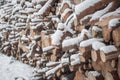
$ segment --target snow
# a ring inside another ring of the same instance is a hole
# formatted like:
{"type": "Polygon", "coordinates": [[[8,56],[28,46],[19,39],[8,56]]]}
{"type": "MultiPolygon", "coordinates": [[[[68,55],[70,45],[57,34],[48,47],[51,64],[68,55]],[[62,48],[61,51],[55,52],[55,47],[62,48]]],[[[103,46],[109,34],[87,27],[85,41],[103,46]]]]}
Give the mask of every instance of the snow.
{"type": "Polygon", "coordinates": [[[69,63],[69,58],[61,58],[61,63],[64,64],[69,63]]]}
{"type": "Polygon", "coordinates": [[[37,17],[37,19],[35,18],[30,20],[33,22],[39,22],[44,21],[42,19],[38,19],[37,17]]]}
{"type": "Polygon", "coordinates": [[[58,30],[51,36],[52,38],[52,44],[54,45],[58,45],[62,42],[59,41],[61,41],[64,34],[63,31],[59,30],[58,30]]]}
{"type": "Polygon", "coordinates": [[[98,41],[103,41],[103,39],[102,38],[98,39],[97,38],[93,38],[91,39],[85,40],[80,43],[80,47],[87,47],[91,45],[92,45],[93,42],[98,41]]]}
{"type": "Polygon", "coordinates": [[[67,19],[65,23],[64,23],[66,27],[65,26],[65,30],[70,32],[70,33],[74,34],[76,32],[72,29],[73,25],[74,19],[76,19],[76,15],[74,13],[70,15],[67,19]]]}
{"type": "Polygon", "coordinates": [[[41,9],[43,7],[39,4],[34,7],[37,9],[41,9]]]}
{"type": "Polygon", "coordinates": [[[108,13],[103,15],[99,20],[100,21],[101,21],[108,17],[113,16],[118,16],[120,13],[120,7],[115,10],[116,11],[110,12],[108,13]]]}
{"type": "Polygon", "coordinates": [[[46,52],[55,48],[54,46],[48,46],[44,48],[43,47],[43,52],[46,52]]]}
{"type": "Polygon", "coordinates": [[[26,0],[25,5],[28,7],[26,8],[31,8],[32,7],[32,3],[31,3],[27,1],[26,0]]]}
{"type": "Polygon", "coordinates": [[[68,46],[75,45],[76,45],[80,42],[78,38],[77,36],[77,38],[73,38],[69,39],[63,41],[62,46],[64,48],[68,46]]]}
{"type": "Polygon", "coordinates": [[[13,14],[17,11],[22,9],[23,8],[19,5],[18,5],[13,9],[12,14],[13,14]]]}
{"type": "Polygon", "coordinates": [[[102,0],[86,0],[81,3],[75,6],[75,13],[78,15],[79,14],[88,8],[92,6],[94,6],[94,4],[95,4],[101,1],[102,0]]]}
{"type": "Polygon", "coordinates": [[[62,45],[63,48],[74,45],[78,45],[83,39],[84,37],[84,35],[85,33],[88,38],[91,38],[91,36],[90,32],[85,29],[83,29],[81,33],[81,35],[80,33],[78,37],[69,39],[63,40],[62,45]]]}
{"type": "Polygon", "coordinates": [[[33,68],[27,65],[15,60],[13,57],[8,57],[4,55],[3,56],[0,52],[0,80],[16,80],[14,79],[18,77],[19,78],[24,78],[26,80],[32,80],[33,72],[33,68]]]}
{"type": "Polygon", "coordinates": [[[46,76],[52,75],[53,74],[58,70],[61,68],[62,68],[62,64],[57,65],[55,68],[54,68],[46,72],[46,76]]]}
{"type": "Polygon", "coordinates": [[[93,26],[92,29],[93,30],[97,32],[102,31],[102,29],[97,26],[93,26]]]}
{"type": "Polygon", "coordinates": [[[71,64],[71,65],[75,65],[80,64],[80,57],[79,59],[80,54],[78,53],[79,54],[74,54],[70,56],[71,64]]]}
{"type": "Polygon", "coordinates": [[[94,41],[96,42],[92,43],[92,48],[95,50],[101,50],[99,49],[105,46],[105,44],[103,43],[98,41],[94,41]]]}
{"type": "Polygon", "coordinates": [[[114,2],[110,2],[112,3],[109,3],[107,7],[106,7],[102,10],[100,10],[98,11],[93,14],[91,19],[90,20],[90,21],[98,19],[103,15],[109,11],[109,10],[112,6],[114,2]]]}
{"type": "Polygon", "coordinates": [[[111,19],[108,24],[108,27],[118,27],[116,26],[120,25],[120,18],[113,18],[115,19],[111,19]]]}
{"type": "Polygon", "coordinates": [[[25,11],[28,13],[32,13],[36,11],[36,9],[32,8],[25,8],[25,11]]]}
{"type": "Polygon", "coordinates": [[[47,9],[48,8],[52,5],[49,5],[54,1],[52,0],[48,0],[45,4],[39,11],[37,15],[41,15],[44,14],[44,13],[47,9]]]}
{"type": "Polygon", "coordinates": [[[26,35],[22,35],[21,40],[29,41],[29,37],[28,39],[26,35]]]}
{"type": "Polygon", "coordinates": [[[60,30],[65,28],[65,25],[62,23],[58,23],[58,24],[57,30],[61,29],[60,30]]]}
{"type": "Polygon", "coordinates": [[[114,45],[111,45],[107,46],[100,48],[100,51],[102,51],[107,54],[111,52],[117,51],[117,49],[114,45]]]}
{"type": "Polygon", "coordinates": [[[47,67],[60,64],[60,62],[48,62],[46,65],[47,67]]]}
{"type": "Polygon", "coordinates": [[[18,27],[25,26],[27,24],[25,23],[16,23],[17,28],[18,27]]]}
{"type": "Polygon", "coordinates": [[[99,77],[100,73],[96,71],[89,71],[89,73],[93,74],[93,76],[97,77],[98,75],[99,77]]]}

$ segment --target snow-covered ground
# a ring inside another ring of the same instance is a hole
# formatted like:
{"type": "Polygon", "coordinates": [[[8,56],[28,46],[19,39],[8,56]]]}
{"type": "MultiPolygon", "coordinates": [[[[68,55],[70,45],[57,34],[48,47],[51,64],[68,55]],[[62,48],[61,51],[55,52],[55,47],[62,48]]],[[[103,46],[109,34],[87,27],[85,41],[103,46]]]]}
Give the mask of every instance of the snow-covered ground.
{"type": "Polygon", "coordinates": [[[33,80],[33,76],[32,78],[33,74],[33,70],[35,70],[31,67],[20,62],[16,60],[12,57],[8,57],[0,53],[0,80],[33,80]]]}

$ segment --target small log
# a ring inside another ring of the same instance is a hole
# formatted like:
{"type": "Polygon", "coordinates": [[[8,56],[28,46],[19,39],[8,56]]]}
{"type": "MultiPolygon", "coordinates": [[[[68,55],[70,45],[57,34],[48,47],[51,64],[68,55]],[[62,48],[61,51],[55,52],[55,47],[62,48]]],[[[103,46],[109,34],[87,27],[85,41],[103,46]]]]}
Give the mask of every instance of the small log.
{"type": "Polygon", "coordinates": [[[120,45],[120,27],[116,28],[114,31],[113,29],[113,34],[112,34],[115,46],[119,47],[120,45]]]}
{"type": "Polygon", "coordinates": [[[76,65],[72,66],[69,66],[71,72],[74,71],[78,71],[79,70],[79,66],[81,65],[76,65]]]}
{"type": "Polygon", "coordinates": [[[117,69],[118,69],[117,72],[120,80],[120,56],[119,54],[118,60],[118,64],[117,69]]]}
{"type": "Polygon", "coordinates": [[[104,76],[105,80],[114,80],[114,79],[111,73],[109,72],[105,72],[105,78],[104,76]]]}
{"type": "Polygon", "coordinates": [[[78,71],[77,71],[75,75],[75,76],[74,80],[85,80],[86,78],[84,74],[78,71]]]}
{"type": "Polygon", "coordinates": [[[87,52],[91,51],[92,47],[91,49],[91,46],[86,46],[88,47],[79,47],[79,51],[83,54],[87,52]]]}
{"type": "Polygon", "coordinates": [[[100,57],[103,62],[109,61],[108,60],[113,60],[113,59],[117,59],[118,55],[120,54],[119,51],[117,51],[117,49],[114,46],[106,46],[106,47],[103,47],[100,49],[100,57]],[[109,50],[109,51],[108,50],[109,50]],[[108,51],[108,52],[107,51],[108,51]]]}
{"type": "Polygon", "coordinates": [[[96,80],[95,76],[89,72],[88,75],[88,79],[91,80],[96,80]]]}
{"type": "Polygon", "coordinates": [[[100,51],[99,50],[95,51],[97,50],[91,50],[91,57],[94,62],[98,62],[101,61],[100,56],[100,51]]]}

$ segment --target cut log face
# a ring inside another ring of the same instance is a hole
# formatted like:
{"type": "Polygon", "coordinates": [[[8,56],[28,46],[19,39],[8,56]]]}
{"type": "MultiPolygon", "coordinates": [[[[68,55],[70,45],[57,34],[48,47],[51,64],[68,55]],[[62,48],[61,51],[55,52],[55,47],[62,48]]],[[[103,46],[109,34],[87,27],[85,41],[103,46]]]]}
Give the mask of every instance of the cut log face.
{"type": "Polygon", "coordinates": [[[111,73],[110,72],[106,72],[105,75],[105,80],[114,80],[114,79],[111,73]]]}
{"type": "Polygon", "coordinates": [[[91,53],[91,57],[94,62],[98,61],[97,60],[97,56],[98,54],[94,51],[96,50],[92,50],[91,53]]]}
{"type": "Polygon", "coordinates": [[[74,79],[75,80],[85,80],[85,75],[78,71],[77,70],[76,75],[74,79]]]}
{"type": "Polygon", "coordinates": [[[91,80],[96,80],[95,76],[89,72],[88,75],[88,79],[91,80]]]}
{"type": "Polygon", "coordinates": [[[112,34],[115,45],[118,47],[120,46],[120,28],[116,28],[113,32],[113,34],[112,34]]]}

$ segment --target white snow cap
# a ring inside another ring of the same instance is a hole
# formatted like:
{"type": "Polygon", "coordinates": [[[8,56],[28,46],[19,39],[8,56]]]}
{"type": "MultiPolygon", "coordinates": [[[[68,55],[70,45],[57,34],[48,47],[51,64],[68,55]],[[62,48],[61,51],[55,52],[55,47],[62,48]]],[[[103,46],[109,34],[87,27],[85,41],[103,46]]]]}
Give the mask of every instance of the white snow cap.
{"type": "Polygon", "coordinates": [[[118,27],[116,26],[120,25],[120,18],[113,18],[115,19],[111,19],[109,22],[108,26],[111,27],[118,27]]]}
{"type": "Polygon", "coordinates": [[[95,50],[99,50],[100,48],[105,46],[105,44],[101,42],[97,41],[96,40],[93,44],[92,42],[92,48],[95,50]]]}
{"type": "Polygon", "coordinates": [[[103,39],[101,37],[100,39],[96,38],[91,38],[93,39],[90,39],[83,41],[80,43],[80,47],[86,47],[92,45],[93,42],[98,41],[103,41],[103,39]]]}
{"type": "Polygon", "coordinates": [[[107,54],[108,53],[115,51],[117,51],[117,49],[114,45],[110,45],[108,46],[107,46],[100,48],[100,51],[102,51],[107,54]]]}
{"type": "Polygon", "coordinates": [[[93,30],[97,32],[102,31],[102,29],[97,26],[93,26],[92,29],[93,30]]]}
{"type": "Polygon", "coordinates": [[[52,44],[55,45],[59,45],[63,35],[63,31],[59,30],[58,30],[51,36],[52,38],[52,44]]]}
{"type": "Polygon", "coordinates": [[[101,1],[102,0],[85,0],[85,1],[75,6],[75,13],[78,15],[79,14],[88,8],[101,1]]]}
{"type": "Polygon", "coordinates": [[[95,12],[90,20],[90,21],[98,19],[103,15],[109,11],[109,10],[112,6],[114,2],[112,2],[108,4],[107,7],[106,7],[103,9],[95,12]]]}
{"type": "Polygon", "coordinates": [[[63,23],[59,23],[57,29],[64,29],[64,25],[65,26],[63,23]]]}
{"type": "Polygon", "coordinates": [[[70,59],[71,57],[71,65],[75,65],[80,64],[80,60],[79,55],[81,54],[75,54],[71,55],[70,59]]]}

